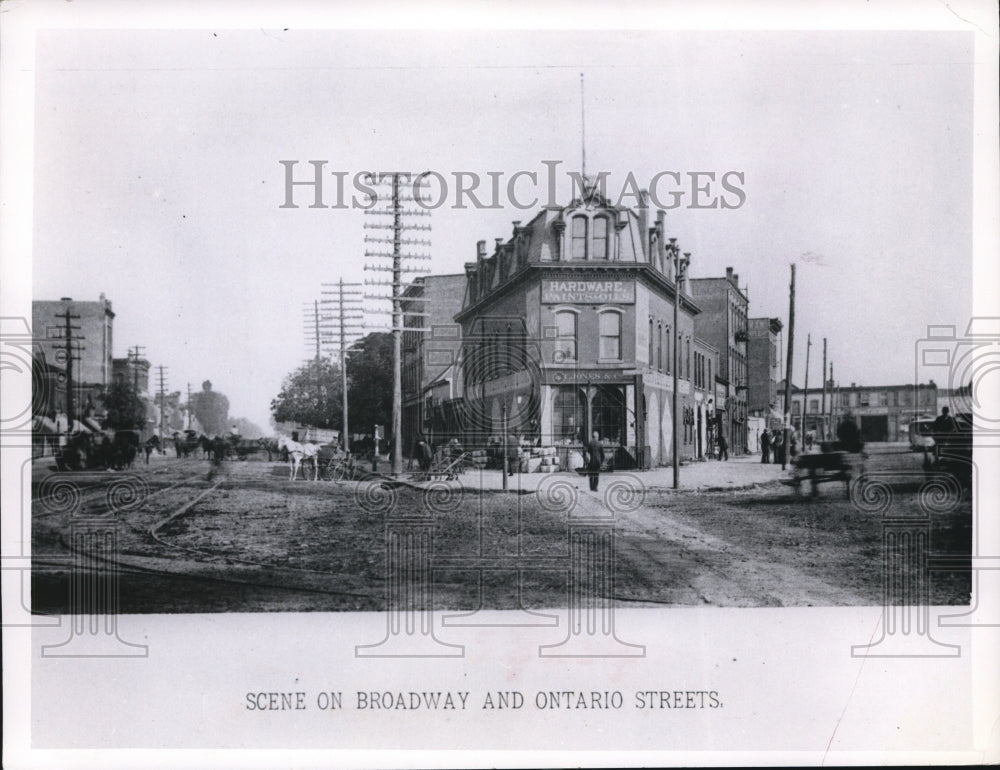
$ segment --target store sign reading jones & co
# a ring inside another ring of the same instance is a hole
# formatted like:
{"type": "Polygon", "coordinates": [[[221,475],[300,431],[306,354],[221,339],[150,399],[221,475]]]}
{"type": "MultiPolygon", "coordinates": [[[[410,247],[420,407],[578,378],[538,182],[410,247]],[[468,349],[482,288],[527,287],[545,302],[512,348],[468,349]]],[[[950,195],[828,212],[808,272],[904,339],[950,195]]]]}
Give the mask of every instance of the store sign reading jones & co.
{"type": "Polygon", "coordinates": [[[623,303],[635,303],[635,281],[544,279],[542,283],[542,303],[557,304],[561,303],[580,304],[623,303]]]}

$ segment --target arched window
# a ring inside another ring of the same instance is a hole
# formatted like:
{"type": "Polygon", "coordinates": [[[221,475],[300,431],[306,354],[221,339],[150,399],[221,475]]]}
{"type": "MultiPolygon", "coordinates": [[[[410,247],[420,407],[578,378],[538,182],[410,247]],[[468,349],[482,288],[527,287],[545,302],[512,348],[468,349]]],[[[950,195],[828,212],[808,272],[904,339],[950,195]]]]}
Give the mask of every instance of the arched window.
{"type": "Polygon", "coordinates": [[[607,260],[609,255],[608,221],[607,217],[599,216],[594,218],[593,223],[593,248],[591,256],[592,259],[607,260]]]}
{"type": "Polygon", "coordinates": [[[559,386],[556,391],[553,404],[553,440],[558,441],[565,441],[582,442],[585,438],[583,433],[584,425],[584,408],[581,394],[575,386],[559,386]]]}
{"type": "Polygon", "coordinates": [[[656,366],[657,370],[661,372],[664,371],[663,366],[663,328],[662,324],[658,324],[657,329],[657,336],[658,340],[657,349],[657,357],[656,366]]]}
{"type": "Polygon", "coordinates": [[[599,316],[599,358],[605,360],[621,360],[621,317],[619,313],[612,311],[604,311],[599,316]]]}
{"type": "Polygon", "coordinates": [[[654,320],[650,316],[649,321],[648,350],[649,348],[648,364],[651,369],[654,368],[654,353],[655,349],[654,328],[654,320]]]}
{"type": "Polygon", "coordinates": [[[560,311],[555,314],[557,333],[555,348],[555,363],[577,360],[577,314],[571,311],[560,311]]]}
{"type": "Polygon", "coordinates": [[[582,260],[587,258],[588,221],[586,216],[580,215],[575,215],[572,220],[572,250],[571,255],[572,259],[578,259],[582,260]]]}

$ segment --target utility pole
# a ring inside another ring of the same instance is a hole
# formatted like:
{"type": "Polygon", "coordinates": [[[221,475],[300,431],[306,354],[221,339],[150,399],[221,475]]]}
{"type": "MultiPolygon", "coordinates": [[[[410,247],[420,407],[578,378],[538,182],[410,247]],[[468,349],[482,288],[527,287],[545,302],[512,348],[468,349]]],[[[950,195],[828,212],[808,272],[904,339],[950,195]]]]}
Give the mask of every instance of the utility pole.
{"type": "Polygon", "coordinates": [[[809,380],[809,370],[811,339],[811,333],[807,333],[807,346],[804,391],[802,422],[802,436],[803,442],[808,429],[808,412],[809,390],[808,386],[809,380]]]}
{"type": "Polygon", "coordinates": [[[836,409],[839,398],[839,384],[834,390],[834,366],[831,360],[830,367],[831,399],[830,412],[830,421],[831,439],[836,438],[836,409]]]}
{"type": "MultiPolygon", "coordinates": [[[[139,366],[140,356],[144,354],[144,346],[135,345],[128,350],[128,359],[132,362],[133,372],[133,382],[135,403],[137,407],[141,402],[139,396],[139,366]]],[[[142,416],[136,415],[136,429],[141,432],[145,423],[144,406],[142,416]]]]}
{"type": "Polygon", "coordinates": [[[160,405],[160,436],[161,444],[166,434],[165,428],[166,422],[165,381],[165,373],[166,367],[159,365],[158,370],[160,405]]]}
{"type": "MultiPolygon", "coordinates": [[[[391,331],[393,347],[392,453],[391,462],[391,474],[398,477],[402,472],[402,386],[401,369],[402,333],[404,329],[403,292],[414,284],[403,281],[402,273],[429,273],[430,269],[405,267],[402,261],[410,259],[431,260],[430,254],[412,254],[402,252],[402,245],[416,243],[428,246],[430,241],[404,238],[404,232],[414,230],[431,230],[430,225],[413,224],[403,218],[413,216],[431,216],[428,208],[404,209],[403,202],[425,202],[418,197],[423,178],[407,172],[380,173],[368,175],[369,183],[378,186],[388,186],[390,191],[376,197],[376,205],[364,211],[365,215],[377,217],[391,217],[391,224],[365,223],[365,228],[392,230],[391,238],[364,237],[366,243],[391,243],[392,251],[366,249],[364,256],[391,259],[391,266],[376,264],[365,264],[365,271],[391,272],[391,281],[365,280],[366,285],[382,285],[391,287],[390,295],[364,295],[368,299],[391,300],[391,331]],[[404,195],[403,182],[411,185],[411,195],[404,195]]],[[[429,331],[421,326],[405,327],[406,332],[429,331]]],[[[406,296],[406,302],[424,302],[422,298],[406,296]]],[[[406,311],[405,315],[426,317],[426,313],[406,311]]]]}
{"type": "Polygon", "coordinates": [[[73,332],[82,328],[72,324],[72,320],[77,320],[81,317],[76,314],[72,314],[68,305],[66,310],[60,314],[56,314],[56,318],[64,320],[64,329],[66,380],[66,411],[68,422],[68,431],[72,432],[75,419],[76,419],[75,406],[73,398],[73,388],[72,365],[74,354],[72,343],[82,341],[83,337],[74,337],[73,332]]]}
{"type": "Polygon", "coordinates": [[[187,429],[192,430],[193,405],[191,399],[192,397],[190,381],[187,384],[187,429]]]}
{"type": "Polygon", "coordinates": [[[790,298],[786,370],[783,441],[782,452],[782,470],[786,469],[789,452],[791,435],[790,426],[792,378],[793,370],[794,317],[795,301],[795,266],[794,262],[791,266],[790,298]]]}
{"type": "Polygon", "coordinates": [[[336,284],[323,283],[323,287],[336,287],[336,291],[322,291],[323,294],[337,296],[334,300],[323,300],[323,304],[337,304],[336,314],[325,316],[323,320],[331,324],[320,328],[337,334],[337,343],[340,363],[342,394],[342,447],[345,452],[350,452],[348,408],[348,383],[346,369],[349,341],[359,330],[364,328],[363,311],[360,303],[363,292],[356,289],[361,283],[345,283],[341,277],[336,284]]]}
{"type": "Polygon", "coordinates": [[[827,338],[823,337],[823,363],[821,372],[823,380],[822,391],[822,397],[820,413],[822,424],[822,440],[829,440],[829,434],[826,416],[826,402],[827,386],[828,382],[827,377],[827,338]]]}
{"type": "Polygon", "coordinates": [[[680,248],[677,244],[677,238],[669,238],[666,249],[673,261],[674,287],[672,342],[673,342],[672,359],[672,455],[673,489],[679,489],[679,475],[678,398],[678,369],[679,363],[678,350],[680,342],[679,325],[679,311],[682,263],[680,259],[680,248]]]}

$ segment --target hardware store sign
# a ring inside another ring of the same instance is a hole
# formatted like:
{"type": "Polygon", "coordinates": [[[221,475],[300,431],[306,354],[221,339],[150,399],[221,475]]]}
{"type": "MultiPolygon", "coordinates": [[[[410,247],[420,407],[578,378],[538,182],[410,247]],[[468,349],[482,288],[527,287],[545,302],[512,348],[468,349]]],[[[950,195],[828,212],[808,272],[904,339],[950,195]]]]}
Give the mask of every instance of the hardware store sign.
{"type": "Polygon", "coordinates": [[[635,281],[593,280],[575,280],[547,279],[542,281],[542,303],[557,304],[563,303],[576,304],[624,303],[632,304],[635,300],[635,281]]]}

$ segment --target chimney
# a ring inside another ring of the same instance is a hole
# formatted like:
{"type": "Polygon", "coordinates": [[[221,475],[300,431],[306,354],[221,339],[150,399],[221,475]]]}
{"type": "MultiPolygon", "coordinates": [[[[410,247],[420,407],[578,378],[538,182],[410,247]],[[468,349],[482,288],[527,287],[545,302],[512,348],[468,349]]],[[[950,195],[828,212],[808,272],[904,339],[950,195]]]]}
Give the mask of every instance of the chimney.
{"type": "Polygon", "coordinates": [[[735,273],[734,273],[732,277],[733,282],[734,286],[739,287],[739,275],[735,273]]]}
{"type": "Polygon", "coordinates": [[[648,247],[649,242],[648,229],[648,220],[649,194],[647,190],[640,190],[639,222],[640,236],[642,240],[642,247],[648,262],[652,264],[653,260],[648,247]]]}
{"type": "Polygon", "coordinates": [[[501,248],[503,244],[504,240],[503,238],[495,238],[495,250],[499,251],[501,248]]]}
{"type": "Polygon", "coordinates": [[[485,259],[486,255],[486,240],[481,240],[477,242],[477,262],[481,263],[485,259]]]}
{"type": "Polygon", "coordinates": [[[661,273],[666,273],[665,262],[665,211],[660,208],[657,212],[656,226],[657,234],[657,266],[661,273]]]}
{"type": "Polygon", "coordinates": [[[727,267],[726,270],[726,278],[730,281],[734,280],[733,279],[733,268],[731,267],[727,267]]]}

